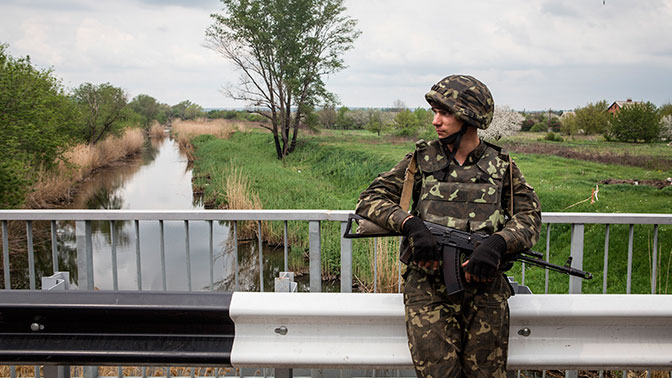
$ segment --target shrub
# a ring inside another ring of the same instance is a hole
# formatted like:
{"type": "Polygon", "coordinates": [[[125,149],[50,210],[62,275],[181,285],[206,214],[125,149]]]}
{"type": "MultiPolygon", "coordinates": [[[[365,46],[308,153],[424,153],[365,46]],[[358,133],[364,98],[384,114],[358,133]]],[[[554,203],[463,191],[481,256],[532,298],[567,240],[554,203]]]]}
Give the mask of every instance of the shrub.
{"type": "Polygon", "coordinates": [[[576,130],[582,132],[587,135],[594,134],[600,134],[605,132],[608,130],[610,121],[610,114],[606,112],[608,106],[606,101],[604,100],[596,103],[590,103],[582,108],[575,109],[575,114],[576,130]]]}
{"type": "Polygon", "coordinates": [[[557,142],[563,142],[564,140],[560,135],[553,132],[548,132],[544,138],[543,139],[548,141],[557,142]]]}
{"type": "Polygon", "coordinates": [[[639,141],[650,142],[658,138],[660,131],[660,117],[655,106],[649,102],[644,103],[633,103],[622,108],[611,121],[611,125],[608,134],[616,140],[628,142],[637,142],[639,141]]]}

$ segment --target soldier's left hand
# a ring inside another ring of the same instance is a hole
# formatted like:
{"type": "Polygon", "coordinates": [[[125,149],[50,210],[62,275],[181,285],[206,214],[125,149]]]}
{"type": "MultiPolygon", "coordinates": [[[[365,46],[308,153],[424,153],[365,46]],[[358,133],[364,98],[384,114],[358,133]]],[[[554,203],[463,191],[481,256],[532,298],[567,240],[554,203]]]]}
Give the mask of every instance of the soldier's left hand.
{"type": "Polygon", "coordinates": [[[506,249],[506,243],[502,237],[496,234],[490,236],[475,248],[468,260],[462,264],[465,274],[465,280],[468,282],[488,282],[493,280],[496,275],[500,259],[502,254],[506,249]]]}

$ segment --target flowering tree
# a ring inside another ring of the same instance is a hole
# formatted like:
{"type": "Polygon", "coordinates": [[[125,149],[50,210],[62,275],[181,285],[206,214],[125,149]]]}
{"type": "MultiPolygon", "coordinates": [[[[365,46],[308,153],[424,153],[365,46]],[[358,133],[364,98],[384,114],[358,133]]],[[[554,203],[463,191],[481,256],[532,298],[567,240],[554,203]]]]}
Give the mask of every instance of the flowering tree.
{"type": "Polygon", "coordinates": [[[660,138],[668,141],[672,141],[672,115],[665,115],[661,120],[660,138]]]}
{"type": "Polygon", "coordinates": [[[521,114],[513,110],[508,106],[497,106],[496,105],[492,122],[486,130],[480,130],[478,135],[484,139],[493,140],[497,140],[512,135],[521,130],[522,123],[525,119],[521,114]]]}

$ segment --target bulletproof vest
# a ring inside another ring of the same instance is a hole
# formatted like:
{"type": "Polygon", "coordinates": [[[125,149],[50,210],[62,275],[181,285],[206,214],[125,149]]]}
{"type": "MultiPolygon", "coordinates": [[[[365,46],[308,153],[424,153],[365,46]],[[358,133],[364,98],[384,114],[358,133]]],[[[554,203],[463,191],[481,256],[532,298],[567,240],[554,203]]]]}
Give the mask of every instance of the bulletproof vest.
{"type": "Polygon", "coordinates": [[[465,231],[491,234],[502,229],[506,221],[501,202],[505,175],[509,166],[509,161],[501,156],[501,149],[496,146],[486,143],[486,149],[476,164],[461,166],[454,161],[446,172],[448,160],[439,142],[435,140],[430,142],[420,141],[416,144],[416,153],[418,168],[422,175],[419,195],[414,206],[414,213],[427,221],[459,229],[465,231]]]}

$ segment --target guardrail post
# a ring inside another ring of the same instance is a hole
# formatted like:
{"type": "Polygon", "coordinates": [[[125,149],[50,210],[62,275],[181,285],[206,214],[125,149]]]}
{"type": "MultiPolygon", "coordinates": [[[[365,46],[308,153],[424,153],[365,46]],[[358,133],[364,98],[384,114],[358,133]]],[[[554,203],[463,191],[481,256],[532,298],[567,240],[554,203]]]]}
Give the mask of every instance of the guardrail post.
{"type": "MultiPolygon", "coordinates": [[[[344,293],[352,293],[352,239],[346,239],[341,236],[340,241],[341,264],[340,275],[340,291],[344,293]]],[[[340,235],[344,234],[347,226],[347,222],[341,222],[341,231],[340,235]]]]}
{"type": "Polygon", "coordinates": [[[77,261],[78,270],[77,279],[79,290],[94,290],[93,264],[93,260],[91,224],[90,221],[76,221],[76,231],[77,261]]]}
{"type": "Polygon", "coordinates": [[[321,281],[321,242],[320,221],[309,221],[309,261],[310,283],[310,292],[322,292],[321,281]]]}
{"type": "MultiPolygon", "coordinates": [[[[279,277],[275,278],[274,284],[275,288],[275,292],[297,292],[298,285],[294,281],[294,272],[280,272],[279,277]]],[[[293,378],[293,368],[274,368],[274,378],[293,378]]]]}
{"type": "MultiPolygon", "coordinates": [[[[583,269],[583,257],[584,235],[584,224],[571,224],[570,256],[572,256],[572,266],[577,269],[583,269]]],[[[570,276],[569,281],[569,294],[581,294],[582,290],[582,279],[578,277],[570,276]]],[[[578,378],[578,371],[565,371],[565,378],[578,378]]]]}
{"type": "MultiPolygon", "coordinates": [[[[583,269],[584,235],[584,224],[572,224],[571,229],[571,237],[570,256],[572,256],[572,266],[577,269],[583,269]]],[[[582,278],[578,277],[570,276],[569,281],[569,294],[581,294],[582,290],[582,278]]]]}
{"type": "MultiPolygon", "coordinates": [[[[79,290],[88,290],[93,291],[95,287],[94,282],[93,251],[91,221],[76,221],[75,227],[77,251],[78,283],[79,290]]],[[[98,378],[98,366],[83,366],[83,378],[98,378]]]]}
{"type": "MultiPolygon", "coordinates": [[[[41,278],[41,284],[42,290],[57,291],[65,291],[69,289],[69,272],[56,272],[51,276],[41,278]]],[[[53,366],[45,365],[43,368],[43,378],[70,378],[70,366],[53,366]]]]}

